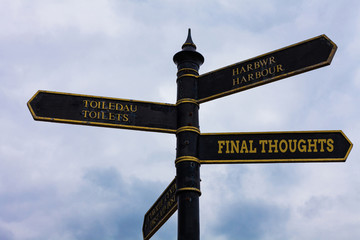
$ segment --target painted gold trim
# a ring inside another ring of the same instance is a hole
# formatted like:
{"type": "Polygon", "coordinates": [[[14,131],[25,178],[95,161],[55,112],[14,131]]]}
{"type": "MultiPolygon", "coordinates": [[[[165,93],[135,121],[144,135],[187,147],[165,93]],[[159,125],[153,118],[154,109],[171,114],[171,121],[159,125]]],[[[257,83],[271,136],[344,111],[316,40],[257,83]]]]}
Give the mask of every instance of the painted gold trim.
{"type": "Polygon", "coordinates": [[[193,156],[184,156],[176,158],[175,163],[176,164],[177,164],[181,162],[189,161],[198,163],[199,164],[200,164],[200,160],[197,158],[193,156]]]}
{"type": "Polygon", "coordinates": [[[179,79],[185,77],[193,77],[197,78],[200,76],[193,74],[184,74],[177,77],[177,79],[179,79]]]}
{"type": "Polygon", "coordinates": [[[179,73],[183,71],[192,71],[196,73],[196,74],[200,74],[199,73],[197,70],[190,68],[181,68],[183,69],[179,69],[177,73],[179,73]]]}
{"type": "Polygon", "coordinates": [[[262,160],[256,159],[258,160],[251,159],[247,159],[227,160],[200,160],[201,165],[202,164],[231,164],[242,163],[246,164],[257,163],[261,164],[262,163],[305,163],[310,162],[308,163],[315,162],[345,162],[346,158],[346,157],[341,159],[337,158],[333,159],[334,158],[314,159],[266,159],[262,160]]]}
{"type": "Polygon", "coordinates": [[[181,127],[176,130],[176,134],[178,134],[185,131],[190,131],[195,132],[199,134],[200,134],[200,130],[198,128],[191,126],[183,126],[185,127],[181,127]]]}
{"type": "Polygon", "coordinates": [[[190,103],[195,104],[199,106],[199,104],[197,100],[189,98],[185,98],[178,100],[176,104],[176,106],[177,106],[184,103],[190,103]]]}
{"type": "Polygon", "coordinates": [[[183,188],[177,189],[177,193],[183,191],[193,191],[199,193],[201,196],[201,191],[197,188],[190,187],[187,187],[183,188]]]}
{"type": "Polygon", "coordinates": [[[196,48],[196,45],[193,43],[187,43],[187,42],[183,44],[182,47],[188,46],[192,46],[196,48]]]}

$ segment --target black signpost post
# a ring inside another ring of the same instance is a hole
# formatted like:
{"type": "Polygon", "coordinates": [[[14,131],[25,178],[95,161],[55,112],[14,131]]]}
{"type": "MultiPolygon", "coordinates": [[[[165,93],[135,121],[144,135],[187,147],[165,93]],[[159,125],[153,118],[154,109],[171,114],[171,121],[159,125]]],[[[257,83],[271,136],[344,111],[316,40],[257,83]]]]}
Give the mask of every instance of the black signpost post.
{"type": "Polygon", "coordinates": [[[129,129],[170,133],[176,134],[177,142],[175,165],[176,169],[176,177],[165,190],[146,214],[144,218],[143,231],[144,240],[150,239],[172,214],[178,210],[178,240],[200,240],[199,198],[201,194],[200,187],[200,165],[205,164],[306,162],[333,162],[346,161],[352,147],[352,143],[341,130],[325,131],[283,132],[249,133],[221,133],[201,134],[199,127],[199,104],[211,100],[318,68],[329,65],[336,51],[337,47],[327,36],[323,35],[244,61],[201,75],[197,72],[204,61],[204,57],[196,51],[196,47],[191,38],[190,28],[188,36],[182,47],[182,51],[175,54],[173,59],[177,67],[177,104],[158,103],[84,95],[44,91],[39,91],[29,100],[28,105],[30,112],[35,120],[129,129]]]}

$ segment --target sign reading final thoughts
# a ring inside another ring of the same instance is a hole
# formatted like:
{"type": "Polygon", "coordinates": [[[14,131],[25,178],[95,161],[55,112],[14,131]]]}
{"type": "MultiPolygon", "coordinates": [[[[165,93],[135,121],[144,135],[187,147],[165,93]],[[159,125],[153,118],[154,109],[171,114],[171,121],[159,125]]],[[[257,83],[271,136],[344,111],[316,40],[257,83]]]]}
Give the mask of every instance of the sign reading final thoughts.
{"type": "Polygon", "coordinates": [[[28,106],[34,119],[37,120],[87,125],[98,126],[133,129],[150,131],[176,133],[176,105],[159,103],[130,100],[113,98],[109,98],[75,94],[44,91],[39,91],[28,101],[28,106]]]}
{"type": "Polygon", "coordinates": [[[221,163],[260,163],[283,162],[334,162],[345,161],[352,147],[352,144],[342,131],[304,131],[302,132],[279,132],[257,133],[231,133],[209,134],[201,134],[199,142],[199,159],[202,164],[221,163]]]}

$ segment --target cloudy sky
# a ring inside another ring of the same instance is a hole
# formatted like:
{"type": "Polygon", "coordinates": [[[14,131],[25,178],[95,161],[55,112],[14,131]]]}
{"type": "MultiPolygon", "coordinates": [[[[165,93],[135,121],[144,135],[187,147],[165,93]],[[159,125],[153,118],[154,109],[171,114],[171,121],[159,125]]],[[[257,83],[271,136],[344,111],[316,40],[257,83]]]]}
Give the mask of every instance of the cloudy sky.
{"type": "MultiPolygon", "coordinates": [[[[45,90],[168,103],[176,103],[176,67],[172,60],[173,55],[180,50],[186,38],[188,28],[192,28],[192,38],[206,60],[199,70],[201,74],[323,34],[327,36],[339,46],[331,65],[326,67],[201,104],[200,111],[200,128],[202,133],[215,132],[248,132],[326,130],[342,130],[354,145],[346,163],[245,164],[201,166],[201,195],[200,199],[201,239],[220,240],[317,240],[321,239],[352,240],[360,238],[360,154],[358,146],[360,142],[360,112],[358,106],[360,99],[360,2],[353,0],[338,1],[318,0],[222,0],[180,1],[154,0],[150,1],[110,0],[0,0],[0,101],[1,105],[0,128],[0,240],[125,240],[142,239],[143,216],[175,176],[175,135],[169,134],[34,121],[26,105],[27,101],[39,90],[45,90]]],[[[160,240],[177,239],[177,213],[151,238],[160,240]]]]}

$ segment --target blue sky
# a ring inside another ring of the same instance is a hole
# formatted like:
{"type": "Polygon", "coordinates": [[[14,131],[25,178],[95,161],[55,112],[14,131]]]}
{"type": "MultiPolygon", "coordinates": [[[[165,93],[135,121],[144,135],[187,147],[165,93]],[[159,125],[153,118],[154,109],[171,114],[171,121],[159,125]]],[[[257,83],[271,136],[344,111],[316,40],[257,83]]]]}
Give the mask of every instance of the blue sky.
{"type": "MultiPolygon", "coordinates": [[[[45,90],[168,103],[176,103],[176,67],[172,60],[173,55],[180,50],[186,38],[188,28],[192,28],[192,38],[205,60],[200,69],[201,74],[323,34],[337,44],[338,49],[330,66],[201,104],[200,111],[200,128],[202,133],[215,132],[248,132],[326,130],[342,130],[354,145],[346,163],[322,163],[205,165],[201,166],[200,226],[202,239],[221,240],[305,240],[351,240],[360,238],[360,169],[358,145],[360,141],[359,103],[360,99],[360,32],[360,1],[340,1],[310,0],[288,1],[232,0],[214,1],[140,1],[84,0],[71,1],[35,0],[0,0],[0,99],[2,110],[0,120],[0,240],[57,240],[142,239],[141,229],[144,215],[175,176],[175,135],[168,134],[34,121],[26,105],[27,101],[39,90],[45,90]]],[[[177,239],[177,213],[151,238],[156,240],[177,239]]]]}

